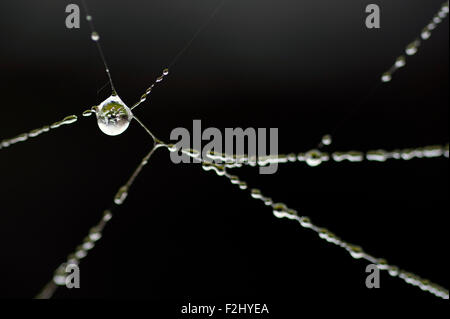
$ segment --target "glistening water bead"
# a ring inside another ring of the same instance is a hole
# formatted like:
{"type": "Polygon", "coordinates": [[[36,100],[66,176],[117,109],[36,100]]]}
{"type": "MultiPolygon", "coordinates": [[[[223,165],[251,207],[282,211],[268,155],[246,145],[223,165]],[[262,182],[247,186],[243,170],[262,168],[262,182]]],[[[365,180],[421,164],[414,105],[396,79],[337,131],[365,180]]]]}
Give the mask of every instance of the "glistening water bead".
{"type": "Polygon", "coordinates": [[[131,111],[121,99],[118,95],[113,94],[99,105],[93,108],[96,114],[97,118],[97,123],[101,131],[106,134],[111,136],[115,136],[120,134],[124,132],[128,127],[133,117],[131,111]]]}
{"type": "Polygon", "coordinates": [[[91,39],[95,42],[97,42],[100,38],[99,34],[98,33],[94,31],[94,32],[91,33],[91,39]]]}

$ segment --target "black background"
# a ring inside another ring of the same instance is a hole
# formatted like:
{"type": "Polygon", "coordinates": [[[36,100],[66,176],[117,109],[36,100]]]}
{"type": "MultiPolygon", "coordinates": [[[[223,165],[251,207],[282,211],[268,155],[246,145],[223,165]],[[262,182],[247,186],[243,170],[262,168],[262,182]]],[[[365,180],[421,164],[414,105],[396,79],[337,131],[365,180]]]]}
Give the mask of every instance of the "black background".
{"type": "MultiPolygon", "coordinates": [[[[349,0],[305,1],[228,1],[175,64],[169,76],[153,92],[151,98],[134,112],[156,135],[167,141],[173,128],[185,127],[192,131],[192,119],[202,119],[202,127],[279,127],[279,152],[284,153],[305,151],[316,146],[322,137],[344,119],[329,150],[351,150],[388,149],[448,143],[448,21],[442,23],[388,85],[383,85],[355,111],[351,112],[379,80],[380,74],[387,70],[438,10],[443,0],[376,0],[382,11],[381,30],[367,30],[364,24],[366,1],[349,0]]],[[[156,153],[134,184],[127,199],[105,230],[104,237],[81,265],[81,289],[58,289],[55,298],[145,298],[156,300],[275,303],[284,300],[299,306],[311,300],[433,300],[437,298],[382,272],[380,290],[365,288],[366,262],[352,259],[345,251],[322,240],[294,222],[273,217],[270,209],[221,177],[192,164],[173,164],[165,150],[156,153]]],[[[115,193],[151,147],[151,140],[135,122],[121,136],[109,137],[100,132],[93,118],[80,118],[78,122],[0,151],[0,296],[6,298],[32,298],[50,278],[57,267],[101,217],[102,211],[110,206],[115,193]]],[[[348,241],[362,246],[368,252],[448,288],[447,234],[448,160],[443,158],[379,163],[326,163],[313,169],[299,162],[281,165],[276,175],[259,175],[256,168],[246,168],[235,172],[252,187],[257,187],[276,201],[281,201],[348,241]]],[[[84,18],[78,31],[65,29],[66,5],[78,1],[10,1],[0,3],[0,62],[1,106],[0,137],[7,138],[81,112],[109,96],[109,87],[97,92],[108,81],[84,18]]],[[[129,105],[134,103],[213,11],[219,1],[101,1],[88,1],[119,95],[129,105]]]]}

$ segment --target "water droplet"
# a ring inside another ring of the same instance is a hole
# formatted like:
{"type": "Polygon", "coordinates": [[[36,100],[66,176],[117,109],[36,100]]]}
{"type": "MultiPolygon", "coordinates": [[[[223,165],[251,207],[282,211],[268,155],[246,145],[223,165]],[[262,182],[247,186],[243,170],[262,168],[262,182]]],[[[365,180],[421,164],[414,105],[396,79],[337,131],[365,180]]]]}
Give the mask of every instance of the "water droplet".
{"type": "Polygon", "coordinates": [[[95,245],[96,244],[92,241],[91,241],[89,237],[86,237],[83,242],[82,247],[84,250],[88,250],[92,249],[95,245]]]}
{"type": "Polygon", "coordinates": [[[66,283],[66,270],[65,272],[66,265],[67,264],[63,263],[56,269],[54,273],[53,280],[56,285],[65,285],[66,283]]]}
{"type": "Polygon", "coordinates": [[[8,147],[10,144],[8,140],[2,140],[1,144],[3,148],[4,147],[8,147]]]}
{"type": "Polygon", "coordinates": [[[102,236],[101,231],[101,229],[97,227],[92,227],[89,233],[89,236],[90,240],[94,241],[94,242],[99,240],[102,236]]]}
{"type": "Polygon", "coordinates": [[[96,117],[97,115],[97,123],[101,131],[106,134],[112,136],[118,135],[124,132],[128,127],[133,117],[131,111],[120,98],[118,95],[112,95],[101,103],[97,108],[96,117]]]}
{"type": "Polygon", "coordinates": [[[440,18],[437,16],[433,18],[433,22],[436,24],[438,24],[442,21],[441,18],[440,18]]]}
{"type": "Polygon", "coordinates": [[[297,157],[295,153],[291,153],[287,155],[288,161],[291,162],[295,162],[297,159],[297,157]]]}
{"type": "Polygon", "coordinates": [[[242,181],[240,182],[239,183],[239,188],[243,190],[247,189],[247,183],[243,181],[242,181]]]}
{"type": "Polygon", "coordinates": [[[78,258],[74,255],[76,254],[72,253],[70,254],[69,254],[67,258],[67,263],[65,264],[78,264],[78,258]]]}
{"type": "Polygon", "coordinates": [[[392,78],[392,76],[390,72],[387,72],[383,73],[383,74],[381,78],[382,82],[390,82],[392,78]]]}
{"type": "Polygon", "coordinates": [[[360,246],[352,245],[348,244],[350,245],[347,245],[347,249],[350,254],[353,258],[358,259],[362,258],[364,255],[365,254],[363,250],[360,246]]]}
{"type": "Polygon", "coordinates": [[[399,268],[396,266],[390,266],[388,270],[388,273],[392,276],[394,277],[398,275],[399,272],[399,268]]]}
{"type": "Polygon", "coordinates": [[[86,18],[87,21],[91,21],[92,20],[92,16],[91,15],[87,15],[86,18]]]}
{"type": "Polygon", "coordinates": [[[267,206],[271,206],[273,204],[273,200],[271,198],[267,197],[265,197],[264,200],[264,204],[267,206]]]}
{"type": "Polygon", "coordinates": [[[302,226],[306,228],[310,228],[312,225],[312,223],[309,217],[303,216],[299,218],[299,221],[301,225],[302,226]]]}
{"type": "Polygon", "coordinates": [[[420,40],[415,40],[407,46],[405,51],[407,55],[414,55],[418,50],[419,45],[420,47],[420,40]]]}
{"type": "MultiPolygon", "coordinates": [[[[202,168],[206,171],[212,170],[219,176],[224,176],[226,173],[225,167],[209,162],[206,161],[202,162],[202,168]]],[[[233,176],[231,176],[230,178],[229,176],[230,181],[235,184],[240,182],[239,181],[238,178],[236,182],[235,182],[233,178],[233,176]]]]}
{"type": "Polygon", "coordinates": [[[296,219],[298,216],[298,212],[296,210],[289,208],[288,208],[286,212],[285,218],[286,217],[290,219],[296,219]]]}
{"type": "Polygon", "coordinates": [[[396,60],[395,65],[397,68],[400,68],[406,65],[406,60],[405,56],[401,55],[403,56],[399,56],[396,60]]]}
{"type": "Polygon", "coordinates": [[[78,118],[77,117],[76,115],[72,115],[65,117],[61,122],[61,124],[70,124],[76,122],[78,118]]]}
{"type": "Polygon", "coordinates": [[[276,203],[274,204],[273,205],[273,212],[274,216],[278,218],[282,218],[285,217],[287,210],[287,208],[285,204],[281,203],[276,203]]]}
{"type": "Polygon", "coordinates": [[[91,116],[94,111],[90,109],[89,110],[85,110],[82,114],[82,116],[87,117],[91,116]]]}
{"type": "Polygon", "coordinates": [[[318,232],[320,238],[325,239],[327,239],[328,235],[328,231],[329,232],[326,228],[320,228],[318,232]]]}
{"type": "Polygon", "coordinates": [[[251,196],[256,199],[261,199],[262,197],[261,191],[258,189],[251,189],[251,196]]]}
{"type": "Polygon", "coordinates": [[[126,186],[122,186],[118,191],[116,194],[114,198],[114,203],[118,205],[121,205],[124,201],[126,198],[128,194],[128,187],[126,186]]]}
{"type": "Polygon", "coordinates": [[[42,129],[35,129],[31,131],[28,134],[29,137],[35,137],[39,135],[43,132],[42,129]]]}
{"type": "Polygon", "coordinates": [[[107,222],[108,221],[112,218],[112,214],[110,210],[105,210],[103,213],[103,221],[107,222]]]}
{"type": "Polygon", "coordinates": [[[169,69],[167,68],[163,70],[163,75],[165,76],[169,74],[169,69]]]}
{"type": "Polygon", "coordinates": [[[430,281],[426,279],[420,279],[419,282],[419,287],[423,290],[425,291],[429,289],[430,287],[430,281]]]}
{"type": "Polygon", "coordinates": [[[87,256],[87,252],[84,250],[82,246],[78,246],[76,249],[75,256],[79,259],[81,259],[87,256]]]}
{"type": "Polygon", "coordinates": [[[14,144],[19,142],[24,141],[28,139],[28,135],[27,133],[23,133],[15,137],[8,140],[9,144],[14,144]]]}
{"type": "Polygon", "coordinates": [[[341,240],[333,233],[327,229],[323,228],[319,229],[319,237],[327,241],[328,242],[333,243],[337,245],[341,244],[341,240]]]}
{"type": "Polygon", "coordinates": [[[91,33],[91,39],[96,42],[100,39],[100,37],[98,33],[94,31],[94,32],[91,33]]]}
{"type": "Polygon", "coordinates": [[[237,176],[233,175],[229,177],[231,183],[234,184],[239,184],[240,182],[239,178],[237,176]]]}
{"type": "Polygon", "coordinates": [[[318,150],[314,150],[316,149],[308,151],[305,155],[306,161],[306,162],[309,166],[314,167],[320,165],[322,162],[322,153],[318,150]]]}
{"type": "Polygon", "coordinates": [[[366,156],[367,160],[372,161],[374,161],[383,162],[387,160],[387,152],[384,150],[371,150],[366,153],[366,156]]]}
{"type": "Polygon", "coordinates": [[[147,87],[145,94],[149,95],[151,92],[154,86],[153,83],[148,89],[147,87]]]}
{"type": "Polygon", "coordinates": [[[430,38],[431,34],[430,30],[426,27],[422,30],[421,34],[421,38],[424,40],[426,40],[430,38]]]}
{"type": "Polygon", "coordinates": [[[432,22],[428,24],[427,27],[429,30],[434,30],[436,27],[436,25],[432,22]]]}
{"type": "Polygon", "coordinates": [[[377,267],[382,270],[387,270],[391,267],[390,266],[386,260],[382,258],[381,258],[377,260],[377,267]]]}
{"type": "Polygon", "coordinates": [[[332,138],[330,134],[327,134],[323,136],[321,141],[323,145],[330,145],[332,142],[332,138]]]}
{"type": "Polygon", "coordinates": [[[174,152],[177,151],[177,148],[175,144],[168,144],[167,147],[170,152],[174,152]]]}

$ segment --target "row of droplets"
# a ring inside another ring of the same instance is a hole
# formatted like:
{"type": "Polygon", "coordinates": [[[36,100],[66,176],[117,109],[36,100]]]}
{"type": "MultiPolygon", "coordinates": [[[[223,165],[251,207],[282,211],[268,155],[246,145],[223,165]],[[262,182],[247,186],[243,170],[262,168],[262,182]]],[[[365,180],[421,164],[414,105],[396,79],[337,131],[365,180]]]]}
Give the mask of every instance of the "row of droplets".
{"type": "MultiPolygon", "coordinates": [[[[47,299],[52,297],[58,286],[65,286],[67,276],[66,267],[71,264],[75,264],[78,265],[81,260],[87,256],[89,251],[94,248],[96,243],[102,236],[103,230],[106,225],[113,217],[111,210],[105,210],[101,219],[98,224],[91,228],[87,236],[83,240],[82,244],[78,245],[75,249],[73,253],[69,254],[65,262],[61,263],[54,272],[52,280],[42,289],[40,293],[36,295],[35,299],[47,299]]],[[[176,151],[175,145],[167,144],[156,139],[155,138],[153,147],[150,151],[142,160],[126,183],[119,188],[114,197],[113,204],[120,205],[127,199],[129,188],[141,170],[148,162],[148,161],[155,150],[161,147],[165,147],[170,151],[176,151]]],[[[150,135],[154,138],[154,135],[150,135]]]]}
{"type": "MultiPolygon", "coordinates": [[[[339,238],[331,232],[312,223],[308,216],[299,216],[297,211],[288,207],[283,203],[276,203],[269,197],[263,195],[259,189],[251,188],[250,193],[251,197],[262,201],[266,205],[272,208],[274,216],[278,218],[286,218],[298,221],[302,227],[311,229],[317,233],[321,239],[325,240],[347,250],[353,258],[366,260],[377,265],[379,269],[387,270],[391,276],[396,277],[397,276],[407,282],[444,299],[448,299],[448,290],[440,286],[418,276],[400,269],[394,265],[390,265],[383,259],[374,257],[364,252],[361,247],[346,242],[339,238]]],[[[112,218],[112,214],[110,210],[106,210],[103,214],[102,218],[98,224],[90,229],[88,236],[85,237],[82,244],[76,247],[75,251],[68,256],[66,261],[59,266],[54,273],[53,280],[48,284],[44,288],[37,298],[46,298],[52,295],[58,285],[65,285],[66,281],[66,266],[71,263],[78,264],[80,260],[87,256],[88,252],[102,236],[103,229],[108,221],[112,218]]],[[[121,206],[127,197],[129,188],[141,169],[147,164],[150,157],[157,148],[165,148],[170,152],[174,152],[179,151],[174,144],[167,144],[156,139],[154,145],[148,154],[144,157],[139,165],[125,185],[121,186],[114,197],[114,203],[121,206]]],[[[202,163],[202,168],[206,171],[213,171],[219,176],[224,176],[233,184],[238,186],[242,190],[247,190],[248,186],[246,182],[241,180],[237,175],[228,174],[226,165],[221,165],[205,160],[200,159],[202,163]]],[[[198,153],[191,150],[180,150],[185,154],[196,158],[198,153]]],[[[447,148],[447,158],[448,156],[448,146],[447,148]]]]}
{"type": "MultiPolygon", "coordinates": [[[[354,162],[371,161],[384,162],[390,159],[405,160],[410,160],[416,158],[424,158],[449,157],[449,144],[444,145],[435,145],[413,148],[398,149],[389,151],[382,149],[365,151],[337,151],[330,153],[322,151],[318,149],[313,149],[306,152],[283,154],[263,156],[233,155],[211,151],[206,153],[207,159],[203,159],[209,162],[221,163],[228,168],[238,168],[244,165],[257,166],[263,166],[271,164],[276,164],[292,162],[304,162],[309,166],[314,167],[326,162],[332,161],[337,162],[347,161],[354,162]]],[[[194,149],[181,149],[182,153],[196,159],[200,158],[201,152],[194,149]]]]}
{"type": "MultiPolygon", "coordinates": [[[[113,215],[111,210],[105,210],[101,219],[97,224],[90,229],[88,235],[83,240],[81,244],[77,246],[73,252],[67,256],[66,260],[57,267],[53,274],[52,280],[44,286],[42,290],[36,295],[35,299],[48,299],[52,297],[58,286],[64,286],[66,283],[67,274],[66,267],[71,264],[79,264],[81,260],[87,256],[89,251],[95,247],[97,241],[102,238],[104,228],[108,222],[112,219],[113,215]]],[[[121,186],[114,197],[114,204],[121,205],[127,197],[129,187],[136,176],[142,167],[147,164],[149,158],[155,149],[159,148],[159,144],[155,144],[149,154],[146,155],[125,185],[121,186]]]]}
{"type": "Polygon", "coordinates": [[[36,137],[40,135],[53,129],[59,128],[60,126],[65,125],[71,124],[77,121],[77,115],[71,115],[67,116],[61,120],[54,123],[50,125],[46,125],[40,128],[29,131],[30,132],[23,133],[15,137],[7,139],[3,139],[0,143],[0,149],[5,148],[14,144],[28,140],[30,138],[36,137]]]}
{"type": "Polygon", "coordinates": [[[52,296],[57,286],[62,286],[66,285],[66,279],[68,275],[66,271],[66,266],[73,264],[78,265],[81,259],[85,258],[88,254],[88,252],[94,248],[97,242],[102,236],[103,230],[106,225],[111,219],[113,215],[110,210],[105,210],[100,221],[95,226],[91,228],[87,236],[83,240],[82,244],[78,245],[72,253],[67,256],[66,261],[60,264],[54,272],[53,277],[51,282],[45,286],[42,290],[36,297],[38,299],[46,299],[52,296]]]}
{"type": "Polygon", "coordinates": [[[428,24],[422,30],[420,36],[412,42],[406,46],[405,51],[405,55],[400,55],[396,60],[393,66],[387,71],[382,74],[381,79],[382,82],[390,82],[394,73],[399,69],[406,65],[406,56],[411,56],[416,54],[422,42],[430,38],[433,30],[448,16],[449,10],[449,1],[445,1],[441,6],[438,12],[428,24]]]}
{"type": "MultiPolygon", "coordinates": [[[[361,247],[347,242],[337,236],[327,229],[313,224],[310,218],[306,216],[300,216],[296,210],[288,207],[286,204],[273,201],[270,197],[264,196],[260,190],[252,187],[249,191],[252,198],[261,201],[267,206],[271,207],[274,216],[278,218],[286,218],[298,221],[301,226],[312,230],[317,233],[320,238],[328,242],[336,245],[346,250],[353,258],[366,260],[374,264],[381,270],[385,270],[393,277],[398,277],[402,279],[407,283],[418,287],[424,291],[429,292],[438,297],[445,299],[449,299],[449,291],[440,285],[433,283],[412,273],[405,271],[394,265],[389,264],[385,259],[372,256],[364,251],[361,247]]],[[[205,162],[201,165],[205,171],[213,171],[219,176],[224,176],[233,184],[238,185],[240,189],[245,190],[249,189],[247,183],[241,180],[238,176],[229,174],[226,170],[226,166],[205,162]]]]}

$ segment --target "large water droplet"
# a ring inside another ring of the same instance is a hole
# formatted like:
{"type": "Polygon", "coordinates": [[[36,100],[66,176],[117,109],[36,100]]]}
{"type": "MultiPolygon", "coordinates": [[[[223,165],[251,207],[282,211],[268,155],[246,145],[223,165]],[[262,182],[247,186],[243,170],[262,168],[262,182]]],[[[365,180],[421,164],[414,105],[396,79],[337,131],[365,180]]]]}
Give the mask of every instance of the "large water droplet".
{"type": "Polygon", "coordinates": [[[128,127],[133,117],[131,111],[120,98],[120,97],[116,95],[112,95],[107,99],[100,104],[96,109],[97,123],[102,132],[108,135],[113,136],[118,135],[124,132],[128,127]]]}

